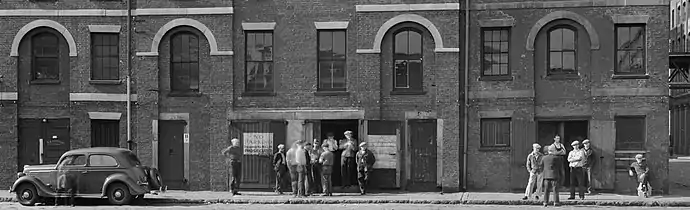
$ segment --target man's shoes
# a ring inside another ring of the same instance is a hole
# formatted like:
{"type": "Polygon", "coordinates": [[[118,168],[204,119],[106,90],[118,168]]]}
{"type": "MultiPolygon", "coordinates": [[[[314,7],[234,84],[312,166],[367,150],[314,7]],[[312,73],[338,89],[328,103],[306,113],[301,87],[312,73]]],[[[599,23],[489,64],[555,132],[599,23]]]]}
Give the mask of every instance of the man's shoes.
{"type": "Polygon", "coordinates": [[[525,196],[521,199],[523,200],[527,200],[528,198],[529,197],[525,196]]]}
{"type": "Polygon", "coordinates": [[[567,200],[574,200],[576,198],[574,197],[571,197],[567,198],[567,200]]]}
{"type": "Polygon", "coordinates": [[[543,207],[547,207],[549,205],[547,203],[543,203],[543,207]]]}
{"type": "Polygon", "coordinates": [[[365,195],[365,193],[363,192],[361,192],[360,195],[365,195]]]}
{"type": "Polygon", "coordinates": [[[561,206],[561,204],[559,203],[554,203],[554,206],[561,206]]]}
{"type": "Polygon", "coordinates": [[[238,192],[234,192],[236,193],[233,193],[233,195],[242,195],[242,194],[238,192]]]}

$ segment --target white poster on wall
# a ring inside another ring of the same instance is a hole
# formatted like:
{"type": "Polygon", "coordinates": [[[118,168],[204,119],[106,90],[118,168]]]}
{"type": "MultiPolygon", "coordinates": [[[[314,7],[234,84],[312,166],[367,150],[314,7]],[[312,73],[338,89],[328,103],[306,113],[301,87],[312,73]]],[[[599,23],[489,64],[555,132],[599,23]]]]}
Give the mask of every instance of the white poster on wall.
{"type": "Polygon", "coordinates": [[[398,140],[396,135],[368,135],[368,139],[367,141],[369,148],[374,154],[376,159],[376,163],[374,164],[374,168],[389,169],[397,169],[397,144],[398,140]]]}
{"type": "Polygon", "coordinates": [[[243,147],[244,155],[269,155],[273,153],[273,133],[243,133],[243,147]]]}

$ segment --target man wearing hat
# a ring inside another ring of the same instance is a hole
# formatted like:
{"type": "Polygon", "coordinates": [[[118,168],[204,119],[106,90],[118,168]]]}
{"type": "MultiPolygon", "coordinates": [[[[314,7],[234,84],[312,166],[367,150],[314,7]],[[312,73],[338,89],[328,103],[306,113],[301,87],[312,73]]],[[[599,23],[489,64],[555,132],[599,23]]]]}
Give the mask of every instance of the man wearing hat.
{"type": "Polygon", "coordinates": [[[575,189],[578,189],[579,198],[584,200],[585,196],[584,191],[584,176],[583,161],[585,156],[583,151],[580,147],[580,141],[574,141],[570,144],[573,146],[573,150],[569,154],[567,159],[571,170],[570,179],[570,197],[567,199],[571,200],[575,199],[575,189]]]}
{"type": "Polygon", "coordinates": [[[564,168],[562,165],[564,161],[562,156],[558,151],[556,147],[546,147],[548,151],[546,155],[542,159],[541,164],[543,168],[543,176],[545,188],[545,192],[543,205],[547,206],[549,202],[549,196],[552,191],[553,193],[553,198],[555,207],[560,205],[559,192],[560,179],[564,178],[564,168]]]}
{"type": "Polygon", "coordinates": [[[341,141],[340,145],[342,150],[341,159],[341,170],[342,186],[344,189],[357,184],[357,177],[356,179],[357,172],[357,165],[356,161],[357,149],[357,144],[356,139],[353,138],[353,132],[348,130],[344,132],[346,138],[341,141]]]}
{"type": "Polygon", "coordinates": [[[648,195],[647,191],[650,189],[647,189],[648,183],[648,178],[649,168],[647,164],[643,155],[638,153],[635,157],[636,162],[633,162],[630,167],[629,171],[629,175],[631,176],[635,176],[636,175],[638,183],[638,189],[637,187],[638,192],[641,192],[645,194],[645,196],[649,196],[648,195]]]}
{"type": "Polygon", "coordinates": [[[593,150],[591,149],[590,140],[586,139],[582,142],[584,155],[585,156],[583,160],[583,169],[585,174],[586,184],[586,188],[587,194],[591,194],[593,193],[592,188],[592,175],[591,171],[594,159],[593,150]]]}
{"type": "Polygon", "coordinates": [[[522,200],[527,200],[534,193],[537,200],[539,200],[539,196],[541,195],[542,189],[543,178],[542,177],[543,166],[541,164],[542,159],[543,155],[540,151],[542,147],[538,144],[536,142],[533,146],[533,150],[527,157],[526,167],[529,173],[529,178],[527,186],[525,190],[525,194],[522,200]],[[536,184],[536,192],[532,191],[536,184]]]}
{"type": "Polygon", "coordinates": [[[356,156],[357,168],[357,177],[361,195],[366,195],[366,186],[369,179],[369,175],[373,169],[373,165],[375,164],[376,160],[374,155],[368,148],[366,142],[363,142],[359,145],[360,149],[356,156]]]}

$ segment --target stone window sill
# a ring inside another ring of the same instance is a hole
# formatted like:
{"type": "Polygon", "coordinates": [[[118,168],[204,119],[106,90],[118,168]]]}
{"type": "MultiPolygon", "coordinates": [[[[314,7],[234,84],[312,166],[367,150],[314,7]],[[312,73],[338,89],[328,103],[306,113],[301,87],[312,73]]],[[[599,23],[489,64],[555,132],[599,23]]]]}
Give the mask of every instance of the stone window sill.
{"type": "Polygon", "coordinates": [[[199,97],[203,95],[202,93],[198,92],[171,92],[167,95],[170,97],[199,97]]]}
{"type": "Polygon", "coordinates": [[[577,74],[557,74],[555,75],[550,75],[546,76],[546,79],[551,80],[571,80],[580,79],[580,76],[577,74]]]}
{"type": "Polygon", "coordinates": [[[346,96],[350,95],[350,93],[346,91],[317,91],[313,93],[315,94],[313,95],[318,96],[346,96]]]}
{"type": "Polygon", "coordinates": [[[649,79],[650,77],[649,75],[643,74],[645,75],[639,74],[631,74],[627,75],[623,74],[624,75],[618,74],[620,75],[614,75],[613,74],[612,79],[649,79]]]}
{"type": "Polygon", "coordinates": [[[428,92],[421,90],[394,90],[389,94],[394,95],[424,95],[428,92]]]}
{"type": "Polygon", "coordinates": [[[512,81],[513,79],[513,77],[509,75],[503,75],[499,76],[482,76],[478,79],[481,81],[512,81]]]}
{"type": "Polygon", "coordinates": [[[120,80],[89,80],[90,85],[91,84],[98,85],[118,85],[122,84],[122,81],[120,80]]]}

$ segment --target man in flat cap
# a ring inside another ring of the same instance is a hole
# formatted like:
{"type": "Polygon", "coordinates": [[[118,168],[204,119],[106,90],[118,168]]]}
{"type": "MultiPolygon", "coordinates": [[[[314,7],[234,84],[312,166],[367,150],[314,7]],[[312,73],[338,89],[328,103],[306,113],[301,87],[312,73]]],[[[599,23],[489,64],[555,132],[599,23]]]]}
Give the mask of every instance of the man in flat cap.
{"type": "Polygon", "coordinates": [[[573,146],[573,150],[569,154],[567,159],[571,170],[570,179],[570,197],[567,199],[571,200],[575,199],[575,192],[576,188],[577,188],[580,199],[584,200],[585,196],[584,191],[584,179],[583,160],[585,156],[583,151],[580,147],[579,141],[574,141],[570,144],[573,146]]]}
{"type": "Polygon", "coordinates": [[[526,200],[534,194],[536,199],[539,200],[539,196],[541,195],[542,189],[543,178],[542,177],[543,166],[541,164],[542,158],[543,156],[541,152],[541,145],[534,143],[533,146],[533,150],[527,157],[526,167],[530,175],[523,199],[521,200],[526,200]],[[533,191],[536,184],[536,191],[537,192],[533,191]]]}
{"type": "Polygon", "coordinates": [[[360,149],[356,156],[357,166],[357,177],[361,195],[366,195],[366,185],[368,184],[369,176],[371,172],[376,161],[374,154],[368,149],[366,142],[363,142],[359,145],[360,149]]]}
{"type": "Polygon", "coordinates": [[[644,197],[648,197],[651,190],[649,186],[648,178],[649,168],[646,162],[643,154],[638,154],[634,157],[636,161],[631,164],[629,171],[629,176],[636,176],[638,183],[637,191],[638,189],[638,195],[643,195],[644,197]]]}
{"type": "Polygon", "coordinates": [[[357,150],[357,141],[353,137],[353,132],[348,130],[344,132],[346,138],[340,141],[340,146],[342,150],[341,159],[341,168],[342,186],[344,190],[356,184],[357,182],[357,168],[356,158],[357,150]]]}
{"type": "Polygon", "coordinates": [[[590,144],[590,140],[586,139],[582,142],[584,155],[585,156],[583,160],[583,169],[585,174],[586,184],[586,188],[587,194],[592,194],[594,193],[592,189],[592,175],[591,170],[594,162],[594,158],[593,149],[592,149],[590,144]]]}

